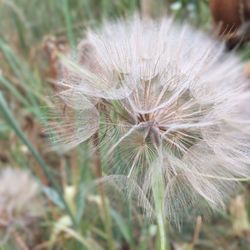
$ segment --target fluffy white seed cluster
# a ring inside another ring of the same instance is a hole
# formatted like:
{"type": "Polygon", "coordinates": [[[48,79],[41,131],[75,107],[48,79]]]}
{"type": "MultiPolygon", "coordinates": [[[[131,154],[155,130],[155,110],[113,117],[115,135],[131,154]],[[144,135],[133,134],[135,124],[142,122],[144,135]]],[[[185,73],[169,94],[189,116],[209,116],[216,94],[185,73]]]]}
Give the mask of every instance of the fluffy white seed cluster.
{"type": "Polygon", "coordinates": [[[38,185],[31,177],[27,172],[11,168],[7,168],[0,171],[0,227],[7,236],[13,230],[17,227],[25,228],[33,222],[37,218],[41,217],[44,211],[43,209],[41,195],[40,197],[38,185]]]}
{"type": "Polygon", "coordinates": [[[250,174],[250,113],[248,109],[250,98],[248,83],[243,74],[242,63],[233,55],[225,55],[223,46],[202,33],[186,25],[179,27],[170,19],[159,21],[143,21],[136,17],[131,20],[105,24],[100,30],[88,32],[86,39],[81,42],[78,47],[77,59],[64,59],[61,79],[59,83],[61,89],[57,96],[60,108],[52,124],[56,133],[55,142],[65,149],[72,148],[99,132],[103,147],[108,145],[105,155],[113,166],[130,180],[135,180],[146,195],[150,199],[152,187],[160,175],[164,184],[164,200],[162,205],[166,215],[172,221],[178,221],[180,217],[192,207],[203,207],[203,205],[216,209],[224,206],[224,202],[228,199],[239,182],[248,178],[250,174]]]}

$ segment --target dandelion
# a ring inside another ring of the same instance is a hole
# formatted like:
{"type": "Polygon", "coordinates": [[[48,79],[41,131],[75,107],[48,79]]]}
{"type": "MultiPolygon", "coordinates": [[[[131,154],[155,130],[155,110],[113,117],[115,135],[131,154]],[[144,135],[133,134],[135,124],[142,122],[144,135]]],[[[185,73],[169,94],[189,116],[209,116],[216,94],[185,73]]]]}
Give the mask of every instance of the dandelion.
{"type": "Polygon", "coordinates": [[[43,204],[41,198],[39,194],[39,189],[37,183],[32,179],[28,173],[23,171],[10,168],[5,169],[1,170],[0,177],[0,229],[4,235],[6,239],[16,230],[19,228],[26,229],[34,223],[37,219],[41,217],[43,213],[42,204],[43,204]]]}
{"type": "MultiPolygon", "coordinates": [[[[154,188],[162,191],[161,208],[169,221],[177,222],[193,208],[202,209],[207,206],[213,209],[223,208],[225,203],[233,193],[241,180],[246,180],[250,173],[250,120],[247,108],[250,98],[247,81],[243,73],[243,66],[235,55],[225,55],[223,45],[186,25],[180,27],[174,24],[172,19],[165,19],[161,21],[145,21],[136,17],[129,21],[119,21],[115,23],[107,23],[98,31],[89,31],[86,38],[79,45],[76,59],[63,59],[62,76],[58,84],[61,89],[55,97],[60,106],[52,123],[56,136],[52,139],[63,149],[70,149],[92,137],[95,133],[99,133],[101,139],[100,148],[104,148],[104,158],[109,160],[109,165],[129,181],[134,180],[149,200],[153,198],[154,188]]],[[[116,182],[119,187],[124,181],[119,182],[116,178],[116,182]]]]}

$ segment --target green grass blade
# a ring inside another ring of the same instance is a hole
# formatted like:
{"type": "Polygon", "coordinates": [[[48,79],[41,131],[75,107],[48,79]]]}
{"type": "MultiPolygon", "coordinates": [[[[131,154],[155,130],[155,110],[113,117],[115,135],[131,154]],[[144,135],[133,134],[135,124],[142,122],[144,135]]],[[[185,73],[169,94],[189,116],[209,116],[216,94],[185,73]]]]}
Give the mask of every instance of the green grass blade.
{"type": "Polygon", "coordinates": [[[75,48],[76,44],[76,43],[73,31],[72,22],[70,13],[69,8],[69,1],[67,0],[62,0],[63,4],[63,11],[66,25],[67,33],[68,38],[71,46],[73,48],[75,48]]]}
{"type": "Polygon", "coordinates": [[[29,107],[29,103],[28,103],[26,98],[21,95],[17,90],[12,83],[2,76],[0,74],[0,83],[7,89],[8,89],[9,92],[12,93],[12,94],[16,99],[17,100],[25,106],[29,107]]]}

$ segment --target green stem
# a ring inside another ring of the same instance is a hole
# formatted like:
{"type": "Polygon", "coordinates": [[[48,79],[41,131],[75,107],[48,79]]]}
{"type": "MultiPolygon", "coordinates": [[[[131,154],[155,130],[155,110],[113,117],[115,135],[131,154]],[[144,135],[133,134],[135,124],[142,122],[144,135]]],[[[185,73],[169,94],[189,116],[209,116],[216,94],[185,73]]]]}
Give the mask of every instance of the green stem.
{"type": "Polygon", "coordinates": [[[170,244],[168,240],[166,229],[166,226],[164,222],[165,221],[164,216],[163,208],[164,190],[164,182],[163,177],[161,173],[156,173],[154,179],[154,181],[152,187],[153,195],[155,206],[157,223],[158,225],[158,229],[160,241],[160,246],[159,250],[170,250],[170,244]]]}
{"type": "Polygon", "coordinates": [[[160,239],[160,250],[170,250],[170,249],[167,243],[166,233],[164,221],[164,217],[163,217],[162,213],[158,213],[157,216],[157,221],[159,233],[160,239]]]}

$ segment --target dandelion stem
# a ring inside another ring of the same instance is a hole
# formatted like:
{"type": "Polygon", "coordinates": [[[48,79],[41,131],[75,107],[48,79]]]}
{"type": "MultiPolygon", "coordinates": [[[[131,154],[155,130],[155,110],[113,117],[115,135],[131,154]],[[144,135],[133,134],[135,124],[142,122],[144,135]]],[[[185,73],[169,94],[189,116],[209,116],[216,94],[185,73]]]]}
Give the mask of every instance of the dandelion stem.
{"type": "Polygon", "coordinates": [[[167,239],[166,226],[164,222],[164,217],[163,208],[162,203],[163,205],[164,187],[163,177],[161,173],[162,172],[156,171],[157,172],[155,176],[154,177],[154,182],[152,186],[153,196],[155,205],[156,215],[160,240],[160,246],[159,250],[170,250],[170,244],[167,239]]]}
{"type": "Polygon", "coordinates": [[[162,214],[163,213],[158,213],[157,216],[157,221],[159,230],[160,240],[160,250],[166,250],[170,248],[167,248],[166,235],[166,233],[164,221],[162,214]]]}

